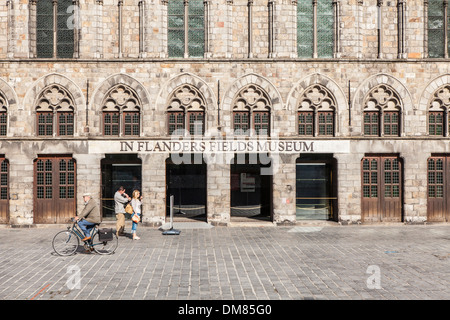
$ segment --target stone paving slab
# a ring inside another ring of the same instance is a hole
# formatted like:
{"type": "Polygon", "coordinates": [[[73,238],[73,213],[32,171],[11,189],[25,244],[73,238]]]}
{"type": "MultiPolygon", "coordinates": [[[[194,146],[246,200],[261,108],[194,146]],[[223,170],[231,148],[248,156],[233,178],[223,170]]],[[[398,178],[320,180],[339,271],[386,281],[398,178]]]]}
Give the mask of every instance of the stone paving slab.
{"type": "Polygon", "coordinates": [[[110,256],[87,254],[81,250],[71,257],[61,257],[54,254],[51,244],[54,233],[61,231],[61,227],[31,228],[0,228],[0,300],[117,300],[121,299],[154,300],[274,300],[319,299],[347,300],[376,299],[384,300],[399,299],[450,299],[450,225],[399,226],[365,226],[275,227],[236,227],[184,228],[179,236],[164,236],[158,228],[138,227],[141,240],[134,241],[127,237],[121,237],[116,253],[110,256]]]}

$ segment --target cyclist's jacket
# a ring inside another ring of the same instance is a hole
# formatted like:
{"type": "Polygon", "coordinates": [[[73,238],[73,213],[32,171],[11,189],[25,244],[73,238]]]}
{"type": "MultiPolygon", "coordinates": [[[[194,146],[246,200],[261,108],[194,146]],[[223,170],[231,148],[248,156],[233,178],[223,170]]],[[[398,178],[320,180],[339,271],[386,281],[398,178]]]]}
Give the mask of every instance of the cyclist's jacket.
{"type": "Polygon", "coordinates": [[[84,209],[82,211],[78,216],[79,218],[83,218],[87,221],[93,223],[100,223],[101,221],[100,213],[99,209],[95,200],[91,198],[85,205],[84,209]]]}

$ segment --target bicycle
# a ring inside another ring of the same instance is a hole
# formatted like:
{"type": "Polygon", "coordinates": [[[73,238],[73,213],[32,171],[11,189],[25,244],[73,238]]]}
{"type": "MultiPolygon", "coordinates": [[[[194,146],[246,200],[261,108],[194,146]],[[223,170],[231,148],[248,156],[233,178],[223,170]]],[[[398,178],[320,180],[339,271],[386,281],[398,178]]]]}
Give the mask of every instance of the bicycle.
{"type": "MultiPolygon", "coordinates": [[[[52,244],[53,248],[56,253],[61,256],[69,256],[74,254],[77,250],[80,244],[80,241],[86,237],[78,225],[77,221],[72,218],[73,223],[72,226],[68,226],[67,229],[59,232],[53,237],[52,244]]],[[[99,254],[104,255],[109,255],[114,253],[118,246],[118,239],[114,231],[112,234],[112,240],[99,240],[98,224],[96,224],[91,233],[91,239],[84,241],[84,248],[88,251],[94,251],[99,254]]]]}

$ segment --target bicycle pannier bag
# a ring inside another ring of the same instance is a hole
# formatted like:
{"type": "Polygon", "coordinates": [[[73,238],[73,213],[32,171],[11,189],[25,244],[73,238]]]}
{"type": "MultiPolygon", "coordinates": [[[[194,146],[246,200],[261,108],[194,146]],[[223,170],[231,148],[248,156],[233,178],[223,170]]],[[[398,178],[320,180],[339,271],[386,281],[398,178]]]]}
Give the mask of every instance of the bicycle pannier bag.
{"type": "Polygon", "coordinates": [[[113,232],[112,228],[101,228],[103,229],[99,229],[98,234],[99,232],[99,240],[102,241],[112,241],[113,239],[113,232]]]}

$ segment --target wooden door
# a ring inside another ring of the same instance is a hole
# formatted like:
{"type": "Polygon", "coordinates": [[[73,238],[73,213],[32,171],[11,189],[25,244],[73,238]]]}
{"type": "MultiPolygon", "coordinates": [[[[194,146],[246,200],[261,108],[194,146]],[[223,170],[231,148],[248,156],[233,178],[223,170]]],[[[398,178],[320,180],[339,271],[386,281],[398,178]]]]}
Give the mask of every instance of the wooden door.
{"type": "Polygon", "coordinates": [[[35,162],[35,177],[34,200],[34,223],[67,223],[76,213],[76,162],[70,157],[65,157],[55,156],[53,157],[39,157],[35,162]]]}
{"type": "Polygon", "coordinates": [[[0,158],[0,223],[9,223],[9,161],[4,158],[0,158]]]}
{"type": "Polygon", "coordinates": [[[383,221],[398,222],[402,222],[402,164],[401,159],[395,156],[374,156],[362,158],[362,222],[379,222],[383,221]]]}
{"type": "Polygon", "coordinates": [[[427,209],[427,220],[434,222],[448,222],[450,217],[450,198],[449,194],[450,188],[450,180],[448,177],[447,173],[450,168],[450,158],[449,154],[444,156],[433,156],[428,159],[428,190],[427,194],[428,198],[427,209]]]}

